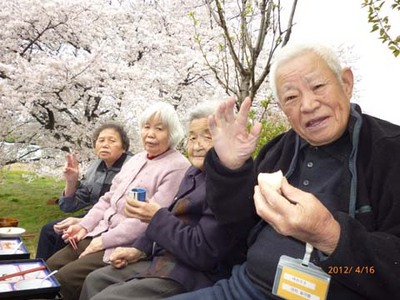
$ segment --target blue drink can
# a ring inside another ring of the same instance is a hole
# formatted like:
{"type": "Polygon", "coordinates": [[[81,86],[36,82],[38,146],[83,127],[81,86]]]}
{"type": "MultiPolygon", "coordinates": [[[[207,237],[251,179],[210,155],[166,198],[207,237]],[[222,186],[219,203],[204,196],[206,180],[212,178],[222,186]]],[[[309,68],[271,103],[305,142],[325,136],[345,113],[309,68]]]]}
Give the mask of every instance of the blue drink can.
{"type": "Polygon", "coordinates": [[[146,199],[146,190],[143,188],[134,188],[130,191],[129,196],[135,200],[140,201],[145,201],[146,199]]]}

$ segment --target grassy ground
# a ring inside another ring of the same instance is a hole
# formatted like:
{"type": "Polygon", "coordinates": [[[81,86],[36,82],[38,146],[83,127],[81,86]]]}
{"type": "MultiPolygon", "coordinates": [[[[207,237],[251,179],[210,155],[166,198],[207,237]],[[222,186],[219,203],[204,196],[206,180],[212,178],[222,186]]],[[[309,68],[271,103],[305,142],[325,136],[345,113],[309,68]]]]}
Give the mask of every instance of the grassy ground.
{"type": "Polygon", "coordinates": [[[31,253],[31,258],[34,258],[36,253],[36,247],[41,227],[48,222],[57,218],[70,215],[62,212],[54,202],[59,196],[64,186],[64,182],[53,178],[38,176],[25,170],[17,170],[0,171],[0,217],[16,217],[20,221],[18,226],[27,229],[22,239],[24,243],[31,253]]]}

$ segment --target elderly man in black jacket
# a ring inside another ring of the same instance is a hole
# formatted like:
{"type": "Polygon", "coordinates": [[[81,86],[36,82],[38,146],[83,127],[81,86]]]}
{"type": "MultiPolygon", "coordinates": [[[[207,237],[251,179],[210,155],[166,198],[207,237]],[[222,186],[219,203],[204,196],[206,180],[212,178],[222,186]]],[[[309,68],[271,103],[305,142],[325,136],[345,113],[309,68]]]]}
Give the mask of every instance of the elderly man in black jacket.
{"type": "Polygon", "coordinates": [[[400,299],[400,159],[400,127],[362,113],[358,106],[350,103],[353,89],[353,74],[349,68],[341,66],[335,54],[329,48],[319,45],[287,45],[275,61],[270,74],[271,87],[292,128],[265,145],[254,162],[250,157],[260,132],[260,124],[255,124],[248,131],[247,122],[251,101],[246,98],[236,118],[233,113],[234,99],[224,102],[210,121],[214,144],[206,159],[208,201],[219,222],[239,238],[250,237],[246,263],[234,268],[230,279],[220,281],[212,287],[170,298],[175,300],[190,299],[325,299],[400,299]],[[285,176],[278,190],[256,181],[259,173],[282,170],[285,176]]]}

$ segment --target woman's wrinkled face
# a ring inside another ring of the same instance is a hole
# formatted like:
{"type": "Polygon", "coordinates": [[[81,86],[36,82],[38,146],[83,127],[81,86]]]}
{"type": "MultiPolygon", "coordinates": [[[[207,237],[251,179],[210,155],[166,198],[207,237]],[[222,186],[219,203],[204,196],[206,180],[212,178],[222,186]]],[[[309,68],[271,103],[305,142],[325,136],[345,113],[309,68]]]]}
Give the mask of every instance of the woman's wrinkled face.
{"type": "Polygon", "coordinates": [[[149,119],[149,121],[145,123],[141,129],[141,137],[144,148],[148,153],[150,157],[154,157],[159,155],[163,153],[169,149],[169,129],[163,124],[158,116],[154,116],[149,119]]]}
{"type": "Polygon", "coordinates": [[[95,149],[97,157],[101,159],[106,163],[107,167],[112,166],[121,156],[124,152],[122,140],[119,133],[116,130],[109,128],[102,130],[96,140],[95,149]]]}
{"type": "Polygon", "coordinates": [[[341,75],[343,83],[341,83],[335,74],[319,56],[311,52],[306,52],[282,64],[277,71],[276,75],[277,91],[281,106],[294,130],[304,139],[312,145],[319,146],[331,143],[341,137],[347,127],[350,111],[350,100],[352,95],[353,81],[353,76],[351,70],[347,68],[343,69],[341,75]]]}
{"type": "Polygon", "coordinates": [[[192,120],[189,126],[189,133],[187,145],[188,157],[193,166],[197,167],[198,169],[203,170],[204,166],[204,162],[205,156],[207,152],[213,145],[212,136],[209,129],[208,122],[208,118],[201,118],[192,120]]]}

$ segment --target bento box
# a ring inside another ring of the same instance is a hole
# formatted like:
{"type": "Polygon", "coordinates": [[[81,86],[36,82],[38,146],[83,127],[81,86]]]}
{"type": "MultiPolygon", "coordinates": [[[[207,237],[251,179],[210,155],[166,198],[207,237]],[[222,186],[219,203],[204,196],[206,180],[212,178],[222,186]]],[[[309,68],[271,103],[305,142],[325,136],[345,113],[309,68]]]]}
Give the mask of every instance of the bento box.
{"type": "Polygon", "coordinates": [[[17,299],[21,300],[26,299],[61,299],[63,298],[59,295],[60,287],[59,283],[42,259],[25,259],[21,260],[16,260],[0,261],[0,299],[17,299]]]}
{"type": "Polygon", "coordinates": [[[20,237],[12,237],[10,238],[0,238],[0,261],[6,260],[23,259],[28,259],[30,258],[30,254],[29,252],[23,243],[20,237]]]}

